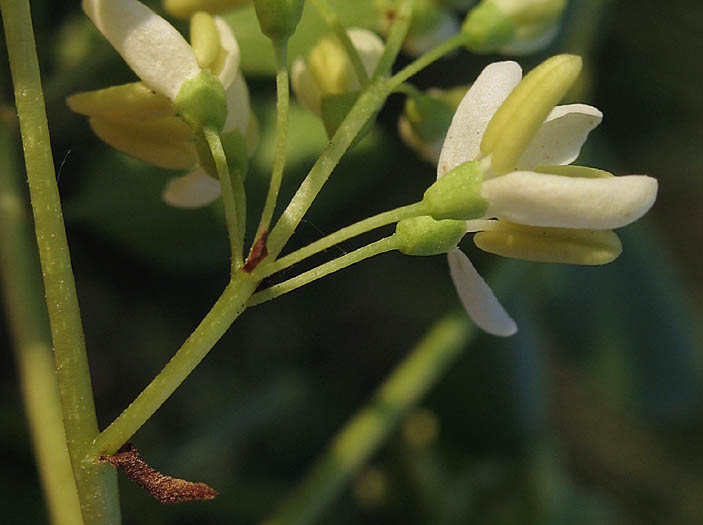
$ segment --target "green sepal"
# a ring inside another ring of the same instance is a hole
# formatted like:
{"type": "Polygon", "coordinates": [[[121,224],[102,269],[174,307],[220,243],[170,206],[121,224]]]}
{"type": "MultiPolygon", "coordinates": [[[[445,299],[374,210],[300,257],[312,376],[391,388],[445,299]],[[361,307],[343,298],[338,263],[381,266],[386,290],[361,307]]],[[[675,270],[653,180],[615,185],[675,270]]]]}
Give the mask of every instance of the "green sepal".
{"type": "Polygon", "coordinates": [[[437,97],[424,94],[417,94],[407,98],[405,103],[404,112],[414,131],[420,139],[426,143],[441,139],[445,136],[450,125],[455,111],[448,102],[437,97]]]}
{"type": "Polygon", "coordinates": [[[491,53],[511,41],[514,37],[517,29],[511,18],[505,15],[492,2],[483,2],[469,12],[462,26],[461,31],[466,37],[465,47],[470,51],[480,53],[491,53]]]}
{"type": "Polygon", "coordinates": [[[295,31],[298,23],[302,15],[304,4],[304,0],[254,0],[254,5],[258,21],[263,34],[274,40],[287,40],[295,31]]]}
{"type": "Polygon", "coordinates": [[[398,243],[398,250],[405,255],[422,256],[428,256],[446,253],[454,249],[466,233],[466,221],[452,220],[436,220],[428,216],[421,216],[402,220],[397,224],[394,238],[398,243]]]}
{"type": "Polygon", "coordinates": [[[219,132],[224,126],[227,114],[227,106],[225,92],[223,87],[219,80],[208,71],[202,70],[198,75],[184,82],[174,101],[174,106],[180,117],[190,125],[194,132],[198,134],[206,127],[212,127],[219,132]]]}
{"type": "Polygon", "coordinates": [[[445,219],[466,220],[483,217],[488,205],[481,195],[481,188],[484,176],[484,172],[480,164],[474,161],[470,161],[462,164],[446,173],[427,189],[422,200],[426,212],[437,220],[445,219]]]}

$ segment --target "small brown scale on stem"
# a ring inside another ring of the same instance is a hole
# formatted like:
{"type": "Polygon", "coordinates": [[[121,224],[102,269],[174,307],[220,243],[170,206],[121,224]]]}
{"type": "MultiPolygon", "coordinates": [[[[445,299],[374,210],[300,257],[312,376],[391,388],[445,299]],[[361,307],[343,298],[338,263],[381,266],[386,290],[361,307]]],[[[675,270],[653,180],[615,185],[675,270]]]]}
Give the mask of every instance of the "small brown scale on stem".
{"type": "Polygon", "coordinates": [[[253,246],[252,246],[250,254],[245,263],[242,269],[244,272],[251,273],[268,254],[268,250],[266,245],[268,236],[268,230],[263,230],[260,236],[253,246]]]}
{"type": "Polygon", "coordinates": [[[127,443],[112,456],[100,456],[99,460],[109,463],[123,471],[128,478],[144,489],[152,496],[161,502],[166,504],[190,501],[214,499],[219,493],[205,483],[197,482],[192,482],[162,474],[148,465],[132,443],[127,443]]]}

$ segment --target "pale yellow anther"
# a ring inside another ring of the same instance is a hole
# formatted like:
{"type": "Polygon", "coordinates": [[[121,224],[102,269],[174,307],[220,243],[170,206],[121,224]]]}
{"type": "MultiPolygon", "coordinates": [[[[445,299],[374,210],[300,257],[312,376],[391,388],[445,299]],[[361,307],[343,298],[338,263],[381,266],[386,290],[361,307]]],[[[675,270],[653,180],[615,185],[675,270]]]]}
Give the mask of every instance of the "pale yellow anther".
{"type": "Polygon", "coordinates": [[[77,113],[93,117],[112,119],[116,118],[143,121],[176,115],[172,103],[166,96],[156,93],[147,87],[141,82],[136,82],[93,91],[78,93],[67,97],[67,103],[71,110],[77,113]]]}
{"type": "Polygon", "coordinates": [[[145,122],[137,122],[129,120],[112,120],[92,117],[90,121],[91,128],[100,139],[120,151],[135,158],[156,166],[168,169],[191,169],[199,163],[193,143],[193,135],[189,126],[178,117],[171,117],[145,122]]]}
{"type": "Polygon", "coordinates": [[[532,261],[584,265],[600,265],[610,263],[620,255],[622,248],[620,240],[615,233],[609,230],[589,230],[557,228],[534,227],[512,223],[504,220],[500,220],[488,230],[477,233],[474,237],[474,244],[484,251],[507,257],[532,261]]]}
{"type": "Polygon", "coordinates": [[[581,57],[564,54],[552,57],[538,66],[525,76],[499,108],[489,123],[479,148],[484,155],[492,154],[492,170],[498,174],[504,174],[514,169],[518,159],[525,150],[551,111],[563,96],[577,77],[582,67],[581,57]]]}
{"type": "Polygon", "coordinates": [[[208,69],[215,61],[222,50],[220,43],[220,36],[213,17],[208,13],[201,11],[196,13],[191,17],[190,26],[190,42],[199,66],[203,69],[208,69]]]}
{"type": "Polygon", "coordinates": [[[591,178],[602,178],[615,177],[612,173],[600,169],[582,166],[570,165],[538,165],[534,171],[538,173],[542,173],[558,175],[570,177],[591,178]]]}

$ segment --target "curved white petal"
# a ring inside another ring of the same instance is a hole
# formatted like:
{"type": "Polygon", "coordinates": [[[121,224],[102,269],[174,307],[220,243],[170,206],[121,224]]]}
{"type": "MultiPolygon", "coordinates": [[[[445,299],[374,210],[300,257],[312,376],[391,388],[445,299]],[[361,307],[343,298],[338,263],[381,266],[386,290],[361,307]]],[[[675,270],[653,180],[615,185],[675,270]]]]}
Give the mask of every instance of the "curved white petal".
{"type": "MultiPolygon", "coordinates": [[[[370,76],[374,71],[385,48],[383,40],[375,33],[366,29],[358,28],[347,29],[347,33],[353,45],[356,49],[366,72],[370,76]]],[[[358,80],[355,74],[350,76],[357,81],[351,89],[359,89],[358,80]]]]}
{"type": "Polygon", "coordinates": [[[239,73],[229,87],[226,93],[227,107],[227,115],[223,131],[225,132],[237,129],[245,136],[251,112],[249,93],[243,75],[239,73]]]}
{"type": "Polygon", "coordinates": [[[534,170],[539,164],[558,165],[569,164],[577,158],[581,148],[591,130],[600,124],[603,115],[597,108],[583,104],[560,105],[553,109],[517,163],[517,170],[534,170]]]}
{"type": "Polygon", "coordinates": [[[485,68],[465,95],[458,107],[448,131],[441,152],[437,170],[438,178],[448,171],[467,161],[474,160],[479,153],[481,140],[488,124],[494,114],[516,85],[521,81],[522,71],[517,62],[505,61],[491,64],[485,68]]]}
{"type": "Polygon", "coordinates": [[[469,315],[479,328],[494,335],[506,337],[514,334],[518,331],[516,324],[500,304],[490,288],[485,281],[478,273],[466,255],[457,249],[447,253],[451,276],[461,301],[469,315]]]}
{"type": "Polygon", "coordinates": [[[171,179],[167,184],[162,194],[162,199],[168,204],[175,207],[186,208],[196,208],[205,206],[211,203],[220,195],[221,191],[220,183],[215,179],[206,173],[201,167],[185,175],[171,179]]]}
{"type": "Polygon", "coordinates": [[[214,20],[220,39],[220,44],[226,54],[221,70],[217,76],[226,91],[237,76],[240,60],[240,53],[237,41],[230,27],[223,18],[216,16],[214,20]]]}
{"type": "Polygon", "coordinates": [[[624,226],[640,218],[654,204],[658,185],[656,179],[642,175],[600,178],[580,178],[520,171],[485,181],[482,187],[482,195],[489,203],[486,216],[504,218],[517,223],[534,226],[578,228],[583,229],[612,229],[624,226]]]}
{"type": "Polygon", "coordinates": [[[183,82],[197,75],[200,71],[193,50],[179,32],[164,19],[136,0],[82,0],[83,9],[96,26],[144,83],[154,90],[174,100],[183,82]]]}
{"type": "Polygon", "coordinates": [[[302,59],[297,59],[294,63],[291,70],[291,85],[297,99],[301,103],[316,115],[321,117],[321,92],[309,71],[306,62],[302,59]]]}

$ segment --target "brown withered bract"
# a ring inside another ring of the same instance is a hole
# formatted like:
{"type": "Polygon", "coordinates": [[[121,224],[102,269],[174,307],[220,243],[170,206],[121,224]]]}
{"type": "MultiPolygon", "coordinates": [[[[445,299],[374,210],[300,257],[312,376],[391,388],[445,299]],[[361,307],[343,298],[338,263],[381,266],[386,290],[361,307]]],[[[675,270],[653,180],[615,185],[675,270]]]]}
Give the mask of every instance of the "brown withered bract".
{"type": "Polygon", "coordinates": [[[268,250],[266,244],[268,236],[268,230],[263,230],[260,236],[253,246],[252,246],[250,254],[245,263],[242,270],[250,274],[268,254],[268,250]]]}
{"type": "Polygon", "coordinates": [[[143,488],[152,496],[163,503],[174,503],[201,500],[211,500],[217,496],[218,492],[206,484],[199,482],[192,482],[162,474],[148,465],[133,444],[128,442],[113,455],[109,456],[100,456],[99,460],[107,462],[123,471],[128,478],[143,488]]]}

